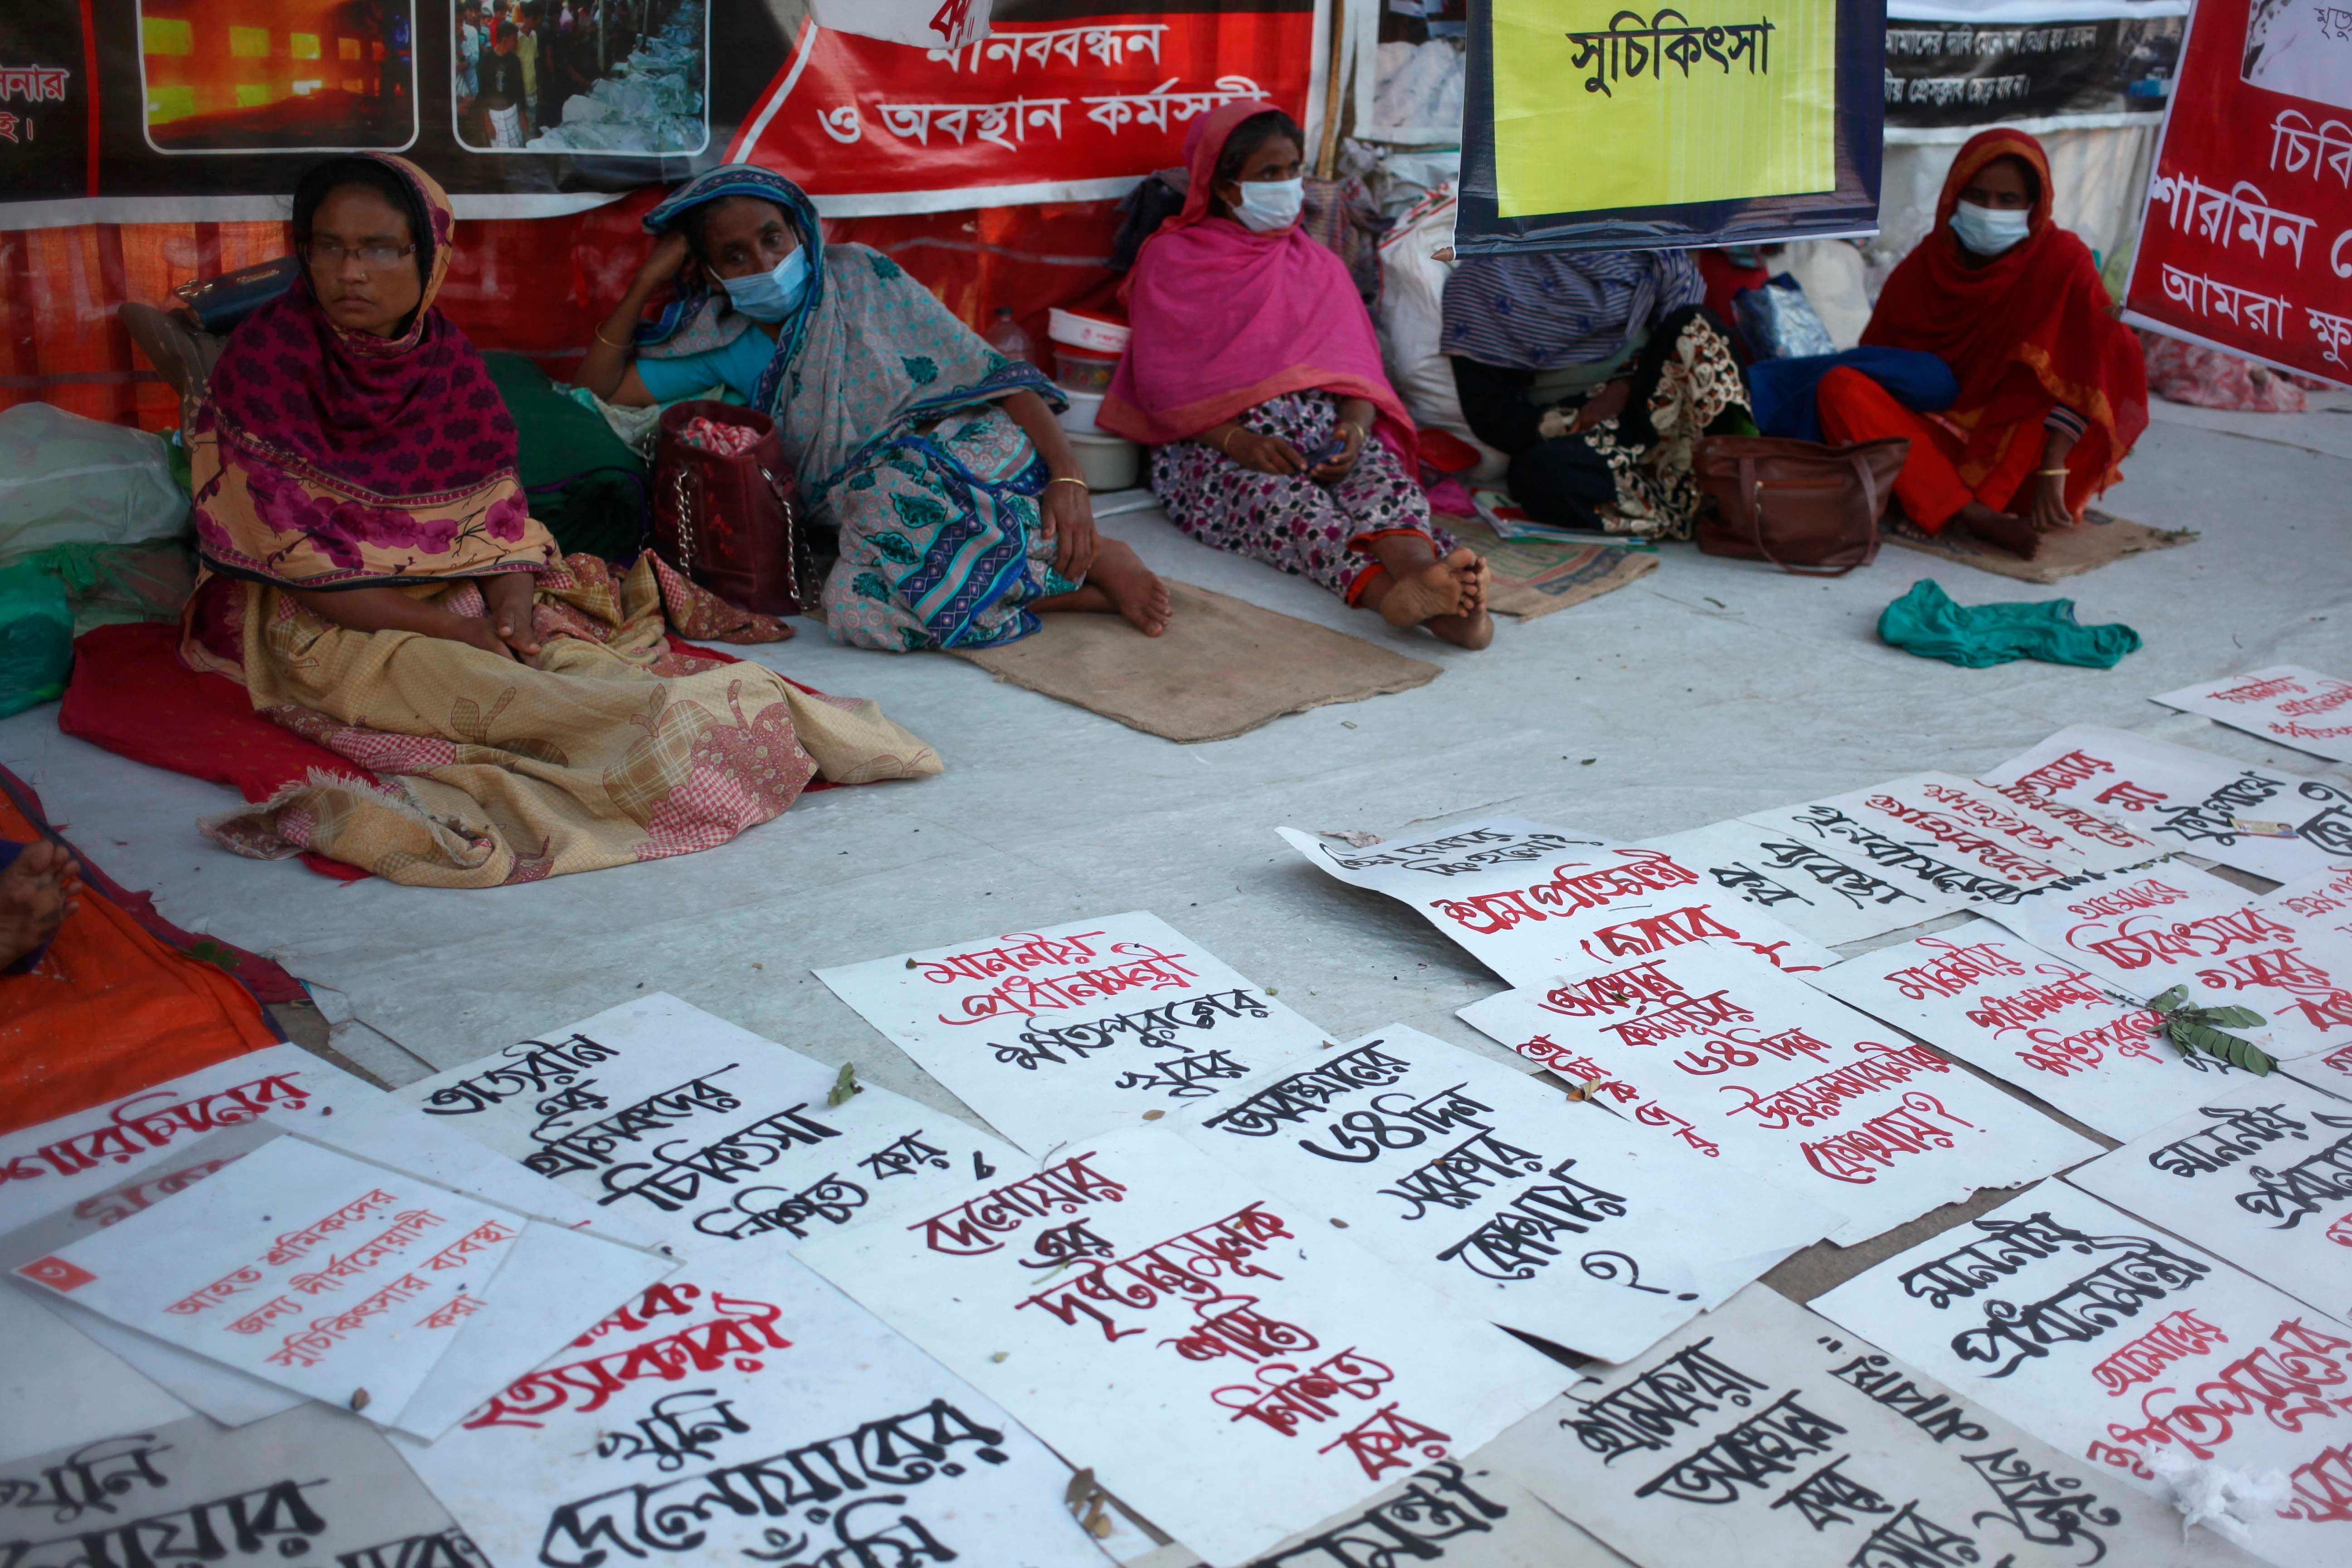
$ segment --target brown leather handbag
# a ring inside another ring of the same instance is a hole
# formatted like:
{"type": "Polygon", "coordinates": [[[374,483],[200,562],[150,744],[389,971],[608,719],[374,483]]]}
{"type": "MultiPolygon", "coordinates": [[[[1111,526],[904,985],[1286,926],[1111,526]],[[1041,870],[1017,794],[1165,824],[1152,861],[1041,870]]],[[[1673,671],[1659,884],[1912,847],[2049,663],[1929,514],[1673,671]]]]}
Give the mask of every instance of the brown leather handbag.
{"type": "Polygon", "coordinates": [[[656,454],[652,516],[655,551],[694,582],[738,606],[773,616],[814,611],[819,587],[794,499],[796,477],[782,458],[774,422],[758,410],[708,400],[681,402],[666,410],[659,423],[656,454]],[[698,418],[744,431],[739,451],[722,451],[687,439],[687,428],[698,418]]]}
{"type": "Polygon", "coordinates": [[[1697,441],[1694,455],[1695,477],[1713,505],[1697,521],[1696,543],[1706,553],[1765,561],[1797,574],[1839,575],[1874,561],[1880,544],[1880,523],[1910,445],[1906,438],[1885,438],[1835,447],[1790,438],[1754,437],[1709,437],[1697,441]]]}

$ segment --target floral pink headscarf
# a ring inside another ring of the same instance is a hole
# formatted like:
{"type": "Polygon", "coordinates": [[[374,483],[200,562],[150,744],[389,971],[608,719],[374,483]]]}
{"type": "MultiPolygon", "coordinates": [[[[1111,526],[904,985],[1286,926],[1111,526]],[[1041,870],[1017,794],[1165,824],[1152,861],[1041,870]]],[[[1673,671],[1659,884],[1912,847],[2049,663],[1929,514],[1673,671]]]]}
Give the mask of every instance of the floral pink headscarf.
{"type": "Polygon", "coordinates": [[[415,237],[428,256],[423,299],[404,334],[383,340],[338,327],[313,299],[306,269],[289,292],[237,325],[215,368],[195,421],[191,453],[199,552],[210,572],[249,580],[310,589],[405,583],[546,568],[556,555],[550,535],[532,521],[516,470],[516,427],[478,352],[432,304],[448,270],[455,216],[442,187],[406,159],[370,154],[402,178],[421,200],[431,231],[415,237]]]}

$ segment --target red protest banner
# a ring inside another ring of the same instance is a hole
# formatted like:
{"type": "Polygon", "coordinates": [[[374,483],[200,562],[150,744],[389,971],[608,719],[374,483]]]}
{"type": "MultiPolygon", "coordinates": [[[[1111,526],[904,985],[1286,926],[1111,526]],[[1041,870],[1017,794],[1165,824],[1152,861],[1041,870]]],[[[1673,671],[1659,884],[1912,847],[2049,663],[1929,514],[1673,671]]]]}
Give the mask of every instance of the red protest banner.
{"type": "Polygon", "coordinates": [[[2352,11],[2301,0],[2200,0],[2160,138],[2126,297],[2127,321],[2336,384],[2352,384],[2352,11]]]}

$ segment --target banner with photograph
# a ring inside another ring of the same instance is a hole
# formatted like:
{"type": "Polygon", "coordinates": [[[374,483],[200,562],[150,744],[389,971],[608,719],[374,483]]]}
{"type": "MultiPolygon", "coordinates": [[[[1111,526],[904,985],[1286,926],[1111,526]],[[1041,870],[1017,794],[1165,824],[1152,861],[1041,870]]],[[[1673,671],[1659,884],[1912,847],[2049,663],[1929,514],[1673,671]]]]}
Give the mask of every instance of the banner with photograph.
{"type": "Polygon", "coordinates": [[[2178,63],[2189,5],[2184,0],[2128,5],[2129,16],[2103,16],[2085,5],[2079,15],[2046,19],[2001,15],[2019,8],[1995,4],[1969,20],[1913,19],[1899,4],[1890,7],[1885,67],[1885,118],[1889,141],[1910,140],[1906,132],[1962,127],[1962,135],[1995,122],[2030,124],[2037,130],[2159,122],[2178,63]]]}
{"type": "Polygon", "coordinates": [[[1265,96],[1311,124],[1328,48],[1319,0],[1181,0],[1170,9],[1139,9],[1109,0],[885,1],[810,6],[802,0],[6,0],[0,4],[0,228],[88,223],[278,218],[300,169],[333,152],[383,150],[414,158],[445,185],[466,218],[538,216],[584,209],[637,186],[673,182],[733,156],[749,158],[801,180],[828,216],[860,216],[1117,195],[1151,170],[1175,163],[1191,121],[1233,97],[1265,96]],[[931,29],[934,44],[897,41],[931,29]],[[825,25],[846,15],[857,32],[825,25]]]}
{"type": "Polygon", "coordinates": [[[1871,233],[1876,225],[1882,124],[1884,10],[1863,0],[1684,0],[1645,15],[1607,0],[1475,0],[1471,6],[1458,249],[1463,255],[1530,250],[1693,247],[1871,233]]]}
{"type": "Polygon", "coordinates": [[[2160,137],[2126,296],[2126,321],[2338,384],[2352,384],[2352,9],[2305,0],[2201,0],[2189,32],[2180,73],[2160,137]]]}

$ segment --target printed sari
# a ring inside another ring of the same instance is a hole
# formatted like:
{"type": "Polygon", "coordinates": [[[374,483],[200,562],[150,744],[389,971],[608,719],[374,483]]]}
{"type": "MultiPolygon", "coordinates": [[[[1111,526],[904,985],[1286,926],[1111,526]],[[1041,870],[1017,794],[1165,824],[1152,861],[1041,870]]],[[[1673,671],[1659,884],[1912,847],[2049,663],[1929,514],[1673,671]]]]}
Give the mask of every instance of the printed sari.
{"type": "Polygon", "coordinates": [[[478,354],[431,303],[448,268],[454,219],[438,184],[403,159],[384,158],[425,203],[431,232],[418,237],[426,283],[415,317],[400,336],[381,340],[341,330],[312,300],[307,282],[237,327],[221,358],[194,423],[191,458],[202,574],[184,616],[183,658],[245,684],[257,711],[375,774],[373,782],[320,773],[203,825],[207,836],[237,853],[270,859],[313,851],[406,884],[480,888],[709,848],[782,812],[816,776],[846,784],[940,772],[938,755],[873,707],[809,693],[761,667],[673,650],[664,605],[692,632],[708,599],[646,553],[624,579],[594,556],[562,557],[528,510],[514,469],[515,429],[478,354]],[[388,587],[467,616],[484,613],[480,579],[514,571],[536,575],[534,622],[543,650],[526,664],[462,642],[407,631],[354,631],[316,614],[287,591],[388,587]]]}
{"type": "MultiPolygon", "coordinates": [[[[1039,629],[1029,604],[1080,586],[1054,570],[1055,542],[1041,536],[1039,500],[1051,471],[1000,400],[1025,389],[1061,407],[1062,396],[1034,367],[997,353],[890,258],[860,245],[827,245],[809,200],[790,180],[748,165],[728,164],[687,184],[646,216],[647,229],[665,234],[692,209],[731,196],[756,196],[785,210],[810,257],[808,290],[798,311],[776,329],[776,349],[751,402],[774,418],[809,520],[838,530],[840,558],[823,592],[827,626],[837,641],[895,651],[999,647],[1039,629]]],[[[725,346],[754,327],[706,289],[690,283],[680,300],[639,331],[643,358],[680,357],[725,346]]]]}

